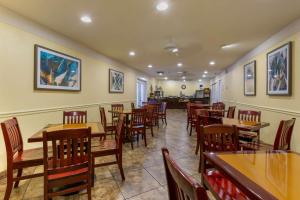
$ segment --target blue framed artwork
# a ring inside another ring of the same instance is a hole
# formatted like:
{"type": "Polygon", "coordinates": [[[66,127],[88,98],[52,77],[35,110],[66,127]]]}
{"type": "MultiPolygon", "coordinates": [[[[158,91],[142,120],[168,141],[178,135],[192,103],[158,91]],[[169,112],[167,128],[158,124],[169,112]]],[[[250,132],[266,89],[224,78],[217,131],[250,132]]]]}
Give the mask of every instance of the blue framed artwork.
{"type": "Polygon", "coordinates": [[[112,93],[124,93],[124,74],[122,72],[116,71],[112,69],[109,69],[109,92],[112,93]]]}
{"type": "Polygon", "coordinates": [[[35,67],[34,84],[34,88],[40,90],[54,90],[75,91],[81,91],[81,60],[79,59],[54,50],[37,45],[35,45],[35,67]]]}

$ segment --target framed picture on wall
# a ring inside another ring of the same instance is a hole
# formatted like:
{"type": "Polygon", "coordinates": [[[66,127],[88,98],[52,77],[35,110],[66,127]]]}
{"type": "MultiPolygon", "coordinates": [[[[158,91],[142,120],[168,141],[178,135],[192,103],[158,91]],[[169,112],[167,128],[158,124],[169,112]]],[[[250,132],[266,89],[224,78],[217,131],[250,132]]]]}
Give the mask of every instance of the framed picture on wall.
{"type": "Polygon", "coordinates": [[[112,93],[124,93],[124,73],[111,69],[109,69],[109,92],[112,93]]]}
{"type": "Polygon", "coordinates": [[[76,91],[81,91],[81,60],[63,53],[56,51],[37,45],[35,45],[34,78],[34,88],[38,90],[53,90],[76,91]]]}
{"type": "Polygon", "coordinates": [[[256,94],[256,61],[253,61],[245,65],[244,66],[244,95],[247,96],[255,96],[256,94]]]}
{"type": "Polygon", "coordinates": [[[292,55],[292,43],[290,42],[272,51],[267,54],[267,94],[270,95],[291,95],[292,71],[292,63],[291,59],[292,55]]]}

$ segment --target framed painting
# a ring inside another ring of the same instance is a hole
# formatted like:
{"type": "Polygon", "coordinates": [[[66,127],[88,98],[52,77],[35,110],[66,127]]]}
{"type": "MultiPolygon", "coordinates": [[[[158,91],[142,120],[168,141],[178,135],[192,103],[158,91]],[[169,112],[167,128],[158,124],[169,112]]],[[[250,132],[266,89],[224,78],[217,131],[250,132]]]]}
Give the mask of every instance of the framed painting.
{"type": "Polygon", "coordinates": [[[75,91],[81,91],[81,60],[77,58],[70,56],[60,52],[56,51],[37,45],[35,45],[35,51],[34,84],[34,88],[38,90],[52,90],[75,91]]]}
{"type": "Polygon", "coordinates": [[[112,93],[124,93],[124,73],[111,69],[109,69],[109,92],[112,93]]]}
{"type": "Polygon", "coordinates": [[[270,95],[285,95],[289,96],[291,95],[292,71],[292,64],[291,60],[292,54],[292,43],[290,42],[272,51],[267,54],[267,94],[270,95]]]}
{"type": "Polygon", "coordinates": [[[253,61],[245,65],[244,66],[244,95],[247,96],[255,96],[256,94],[256,61],[253,61]]]}

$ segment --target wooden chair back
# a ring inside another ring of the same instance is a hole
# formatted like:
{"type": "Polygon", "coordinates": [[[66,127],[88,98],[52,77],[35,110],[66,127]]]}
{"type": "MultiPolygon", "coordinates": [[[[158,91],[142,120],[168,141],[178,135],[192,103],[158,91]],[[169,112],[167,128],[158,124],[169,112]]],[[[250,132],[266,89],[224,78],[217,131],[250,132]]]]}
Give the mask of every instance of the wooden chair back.
{"type": "Polygon", "coordinates": [[[135,109],[135,105],[132,101],[131,104],[131,109],[135,109]]]}
{"type": "Polygon", "coordinates": [[[101,123],[104,128],[104,130],[106,130],[107,124],[106,114],[105,111],[104,107],[99,107],[100,115],[101,123]]]}
{"type": "Polygon", "coordinates": [[[235,112],[236,106],[229,106],[227,114],[227,118],[232,118],[233,119],[235,115],[235,112]]]}
{"type": "Polygon", "coordinates": [[[132,110],[131,119],[130,124],[131,122],[131,127],[138,126],[143,126],[145,125],[146,115],[146,109],[142,109],[144,108],[140,109],[134,109],[132,110]]]}
{"type": "Polygon", "coordinates": [[[239,150],[238,134],[236,126],[230,126],[218,124],[212,124],[214,125],[202,126],[200,128],[200,142],[201,140],[200,147],[200,153],[208,151],[214,152],[223,151],[235,151],[239,150]]]}
{"type": "Polygon", "coordinates": [[[12,118],[1,123],[1,126],[4,139],[6,148],[7,158],[8,164],[12,162],[13,160],[14,155],[17,153],[22,153],[23,151],[23,141],[21,133],[18,122],[16,118],[12,118]]]}
{"type": "Polygon", "coordinates": [[[115,137],[116,143],[116,147],[120,154],[122,154],[122,146],[123,142],[124,128],[125,116],[126,115],[122,114],[119,116],[119,120],[116,126],[116,133],[115,137]]]}
{"type": "Polygon", "coordinates": [[[244,110],[239,110],[238,113],[238,118],[239,120],[248,121],[260,122],[261,120],[261,113],[260,111],[244,110]]]}
{"type": "Polygon", "coordinates": [[[297,119],[293,118],[289,120],[282,120],[279,125],[274,143],[273,150],[290,150],[290,144],[292,135],[295,122],[295,120],[297,119]]]}
{"type": "Polygon", "coordinates": [[[63,114],[63,124],[76,124],[87,123],[87,111],[64,111],[63,114]]]}
{"type": "Polygon", "coordinates": [[[213,103],[212,105],[212,109],[215,110],[224,110],[225,108],[225,104],[222,102],[216,102],[218,103],[213,103]]]}
{"type": "Polygon", "coordinates": [[[44,163],[44,177],[45,195],[49,198],[60,195],[71,193],[79,190],[86,189],[88,185],[91,185],[91,177],[90,173],[91,167],[91,127],[84,129],[77,129],[61,130],[49,132],[43,132],[43,141],[44,163]],[[65,186],[65,185],[76,184],[76,186],[58,192],[52,191],[53,188],[65,186]],[[82,183],[79,187],[78,184],[82,183]]]}
{"type": "Polygon", "coordinates": [[[186,174],[182,170],[172,158],[170,157],[168,149],[162,147],[162,151],[165,169],[168,188],[169,199],[174,200],[208,200],[208,197],[205,189],[198,184],[198,183],[194,181],[186,174]]]}
{"type": "Polygon", "coordinates": [[[119,113],[114,112],[114,111],[118,111],[122,112],[124,109],[124,105],[122,104],[112,104],[111,107],[112,112],[113,110],[112,115],[112,121],[113,121],[119,117],[119,113]]]}

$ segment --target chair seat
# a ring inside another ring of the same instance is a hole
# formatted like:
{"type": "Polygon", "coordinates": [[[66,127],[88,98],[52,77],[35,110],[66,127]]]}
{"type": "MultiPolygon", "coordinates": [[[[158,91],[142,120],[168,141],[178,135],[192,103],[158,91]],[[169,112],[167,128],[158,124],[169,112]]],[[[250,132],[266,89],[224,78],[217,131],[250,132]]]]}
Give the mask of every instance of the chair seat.
{"type": "Polygon", "coordinates": [[[210,169],[209,171],[208,169],[204,175],[204,179],[209,183],[211,188],[214,192],[214,193],[218,195],[220,199],[224,200],[231,199],[235,199],[244,200],[242,199],[248,200],[249,198],[241,191],[229,180],[223,176],[220,172],[214,169],[210,169]]]}
{"type": "Polygon", "coordinates": [[[43,163],[43,148],[35,148],[33,149],[23,150],[23,152],[21,153],[17,153],[14,158],[13,162],[15,166],[15,168],[18,168],[18,164],[19,164],[23,166],[25,165],[26,167],[31,166],[42,165],[43,163]]]}
{"type": "Polygon", "coordinates": [[[87,168],[83,168],[75,170],[62,173],[55,174],[51,175],[48,175],[48,179],[50,180],[54,180],[68,177],[73,176],[74,176],[86,173],[88,172],[88,168],[86,167],[87,168]]]}
{"type": "Polygon", "coordinates": [[[129,126],[130,129],[140,129],[144,128],[144,125],[136,125],[132,126],[129,126]]]}
{"type": "Polygon", "coordinates": [[[92,148],[91,146],[91,150],[92,154],[95,154],[103,152],[108,152],[110,151],[115,152],[117,149],[116,141],[114,140],[106,140],[102,141],[98,141],[97,143],[93,143],[92,148]]]}

